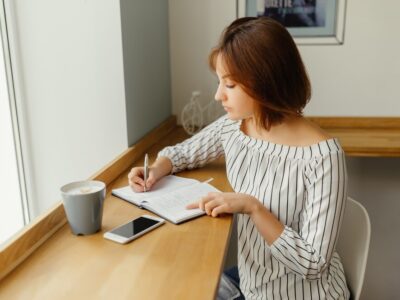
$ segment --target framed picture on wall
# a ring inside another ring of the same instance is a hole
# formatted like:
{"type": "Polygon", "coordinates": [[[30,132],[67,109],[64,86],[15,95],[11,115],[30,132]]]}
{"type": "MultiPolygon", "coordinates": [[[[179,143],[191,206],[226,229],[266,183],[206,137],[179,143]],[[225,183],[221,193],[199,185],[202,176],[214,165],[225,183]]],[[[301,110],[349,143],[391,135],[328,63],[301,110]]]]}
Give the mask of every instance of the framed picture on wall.
{"type": "Polygon", "coordinates": [[[237,0],[237,13],[238,17],[249,16],[268,16],[278,21],[288,29],[297,44],[343,44],[344,40],[346,3],[346,0],[237,0]]]}

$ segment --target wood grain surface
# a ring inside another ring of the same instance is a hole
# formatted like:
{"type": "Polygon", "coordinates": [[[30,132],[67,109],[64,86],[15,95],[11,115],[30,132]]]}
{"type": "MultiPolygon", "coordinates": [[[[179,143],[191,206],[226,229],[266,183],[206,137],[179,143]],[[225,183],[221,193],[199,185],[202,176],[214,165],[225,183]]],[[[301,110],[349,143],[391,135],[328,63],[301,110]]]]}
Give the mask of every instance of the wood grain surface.
{"type": "MultiPolygon", "coordinates": [[[[74,236],[66,223],[22,263],[0,282],[0,299],[214,299],[228,244],[232,221],[231,215],[215,218],[204,216],[179,225],[168,223],[128,244],[121,245],[103,238],[103,233],[140,215],[151,213],[110,195],[111,189],[126,185],[129,168],[114,181],[107,186],[108,191],[105,203],[102,230],[94,235],[74,236]]],[[[203,180],[213,177],[212,185],[223,191],[232,191],[225,175],[225,160],[222,158],[203,168],[184,172],[178,175],[203,180]]],[[[148,151],[151,162],[154,160],[158,151],[165,146],[173,144],[185,138],[186,134],[180,128],[161,140],[148,151]]],[[[142,165],[142,157],[132,165],[142,165]]]]}
{"type": "Polygon", "coordinates": [[[400,118],[396,117],[387,118],[367,117],[310,117],[308,118],[320,126],[332,136],[338,138],[347,156],[360,157],[400,157],[400,118]]]}

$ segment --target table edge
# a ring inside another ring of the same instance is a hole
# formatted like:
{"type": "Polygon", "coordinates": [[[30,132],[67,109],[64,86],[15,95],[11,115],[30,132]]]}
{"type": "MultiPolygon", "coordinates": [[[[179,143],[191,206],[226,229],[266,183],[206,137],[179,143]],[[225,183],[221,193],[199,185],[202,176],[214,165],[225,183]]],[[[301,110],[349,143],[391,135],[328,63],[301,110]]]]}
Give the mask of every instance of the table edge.
{"type": "MultiPolygon", "coordinates": [[[[61,201],[60,201],[42,215],[34,220],[2,245],[0,247],[0,281],[10,273],[36,250],[40,246],[44,243],[54,234],[67,222],[63,206],[61,201]]],[[[99,180],[104,182],[107,186],[116,179],[124,172],[152,146],[159,140],[171,132],[177,125],[177,121],[175,116],[171,116],[163,122],[136,143],[127,149],[89,178],[91,180],[99,180]]]]}

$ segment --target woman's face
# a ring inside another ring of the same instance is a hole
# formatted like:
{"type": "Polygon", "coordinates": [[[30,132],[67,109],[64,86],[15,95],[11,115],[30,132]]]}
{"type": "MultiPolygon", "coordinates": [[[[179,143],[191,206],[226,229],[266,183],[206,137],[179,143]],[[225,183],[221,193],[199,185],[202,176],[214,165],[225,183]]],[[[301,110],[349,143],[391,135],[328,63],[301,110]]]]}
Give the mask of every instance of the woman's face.
{"type": "Polygon", "coordinates": [[[225,67],[221,55],[218,55],[216,62],[216,73],[219,79],[219,83],[215,98],[217,101],[221,101],[221,103],[227,113],[228,117],[232,120],[237,120],[246,119],[250,118],[254,116],[255,103],[254,99],[247,94],[242,88],[241,85],[233,81],[225,67]]]}

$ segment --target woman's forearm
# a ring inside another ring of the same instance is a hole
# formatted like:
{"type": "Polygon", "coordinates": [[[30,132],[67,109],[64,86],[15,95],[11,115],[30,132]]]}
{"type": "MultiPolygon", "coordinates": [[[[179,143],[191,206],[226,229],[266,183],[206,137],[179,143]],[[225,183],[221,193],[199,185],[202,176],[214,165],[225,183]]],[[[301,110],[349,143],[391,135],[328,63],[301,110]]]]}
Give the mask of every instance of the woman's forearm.
{"type": "Polygon", "coordinates": [[[264,238],[270,246],[280,236],[284,229],[284,225],[264,206],[256,199],[252,208],[250,214],[249,214],[253,222],[257,228],[260,233],[264,238]]]}
{"type": "Polygon", "coordinates": [[[156,161],[151,165],[151,168],[153,168],[157,169],[157,171],[159,178],[163,177],[167,175],[171,174],[172,170],[173,167],[170,159],[166,157],[158,157],[156,161]]]}

